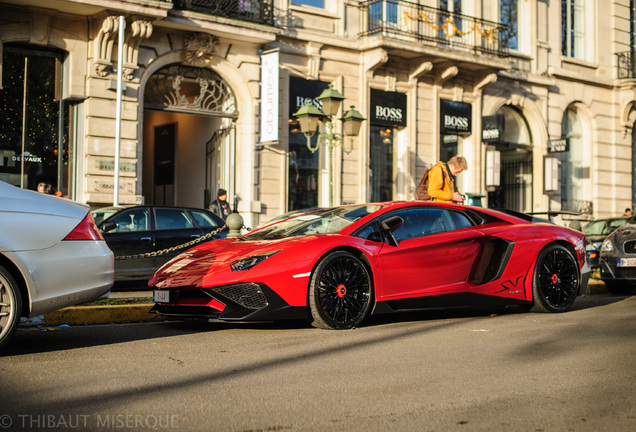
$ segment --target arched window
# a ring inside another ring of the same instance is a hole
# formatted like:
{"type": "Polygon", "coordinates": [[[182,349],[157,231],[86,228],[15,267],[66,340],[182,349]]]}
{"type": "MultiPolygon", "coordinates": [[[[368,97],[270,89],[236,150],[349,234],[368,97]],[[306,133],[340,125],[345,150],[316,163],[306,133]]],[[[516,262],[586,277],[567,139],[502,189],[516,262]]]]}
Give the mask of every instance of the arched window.
{"type": "Polygon", "coordinates": [[[584,132],[583,125],[575,107],[571,106],[565,112],[562,121],[562,138],[566,138],[568,142],[568,150],[560,154],[561,164],[561,201],[563,210],[567,210],[588,212],[587,205],[589,197],[585,196],[585,180],[590,177],[589,169],[585,163],[583,139],[584,132]]]}

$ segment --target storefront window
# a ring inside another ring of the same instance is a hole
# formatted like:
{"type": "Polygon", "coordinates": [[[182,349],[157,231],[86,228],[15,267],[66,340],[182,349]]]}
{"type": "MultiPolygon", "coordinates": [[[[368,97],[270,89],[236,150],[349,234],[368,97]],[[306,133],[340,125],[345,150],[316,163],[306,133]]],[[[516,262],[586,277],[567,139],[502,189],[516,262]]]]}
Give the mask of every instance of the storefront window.
{"type": "Polygon", "coordinates": [[[523,212],[532,212],[533,200],[532,194],[533,176],[533,166],[532,137],[527,123],[523,115],[515,108],[511,106],[502,106],[495,115],[502,130],[499,140],[489,141],[489,145],[493,145],[493,149],[500,151],[500,177],[499,186],[494,190],[488,192],[488,205],[492,208],[506,208],[523,212]]]}
{"type": "Polygon", "coordinates": [[[369,172],[370,192],[370,202],[378,202],[393,200],[393,148],[394,132],[392,128],[384,126],[375,125],[371,125],[370,130],[370,155],[369,160],[370,168],[369,172]]]}
{"type": "MultiPolygon", "coordinates": [[[[314,154],[308,149],[306,137],[301,132],[298,123],[293,114],[308,101],[311,101],[319,106],[320,102],[315,99],[322,91],[328,87],[328,83],[307,80],[291,77],[290,84],[288,162],[288,211],[312,208],[319,205],[319,197],[320,171],[319,167],[322,145],[314,154]]],[[[311,137],[312,147],[317,145],[318,133],[311,137]]]]}
{"type": "Polygon", "coordinates": [[[61,86],[60,65],[62,55],[58,53],[5,45],[3,57],[3,85],[0,91],[0,180],[24,188],[36,190],[39,183],[49,184],[52,192],[61,191],[65,196],[68,192],[69,166],[68,141],[68,110],[60,100],[61,86]]]}

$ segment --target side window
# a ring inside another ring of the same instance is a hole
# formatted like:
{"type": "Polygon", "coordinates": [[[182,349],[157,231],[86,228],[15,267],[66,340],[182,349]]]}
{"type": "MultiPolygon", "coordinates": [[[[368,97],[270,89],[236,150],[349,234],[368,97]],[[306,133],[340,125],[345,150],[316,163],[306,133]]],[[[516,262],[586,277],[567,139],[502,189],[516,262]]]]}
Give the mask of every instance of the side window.
{"type": "Polygon", "coordinates": [[[447,210],[436,208],[420,208],[402,211],[397,213],[393,213],[389,216],[400,215],[404,220],[403,225],[397,230],[393,234],[398,242],[404,240],[416,238],[448,231],[455,229],[455,225],[451,215],[447,210]]]}
{"type": "Polygon", "coordinates": [[[449,211],[450,216],[452,219],[454,225],[454,229],[459,229],[466,228],[474,225],[473,224],[465,215],[464,215],[458,212],[453,211],[449,211]]]}
{"type": "Polygon", "coordinates": [[[146,231],[150,229],[149,216],[149,208],[139,208],[122,212],[110,219],[116,223],[116,227],[108,232],[114,233],[119,232],[123,232],[146,231]]]}
{"type": "Polygon", "coordinates": [[[367,240],[377,242],[382,242],[382,236],[379,230],[378,224],[374,221],[375,222],[370,223],[354,234],[354,236],[367,240]]]}
{"type": "Polygon", "coordinates": [[[198,225],[203,228],[215,228],[219,226],[212,216],[202,211],[194,210],[189,211],[193,217],[198,225]]]}
{"type": "Polygon", "coordinates": [[[174,229],[185,229],[192,228],[195,226],[186,210],[167,208],[157,208],[155,211],[157,230],[174,229]]]}

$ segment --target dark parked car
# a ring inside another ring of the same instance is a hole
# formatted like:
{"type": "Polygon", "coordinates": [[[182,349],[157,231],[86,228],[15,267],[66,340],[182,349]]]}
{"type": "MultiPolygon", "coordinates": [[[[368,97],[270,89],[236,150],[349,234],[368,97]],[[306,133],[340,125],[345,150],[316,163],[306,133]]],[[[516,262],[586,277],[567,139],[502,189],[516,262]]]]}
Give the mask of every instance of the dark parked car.
{"type": "Polygon", "coordinates": [[[626,216],[617,217],[594,220],[586,224],[582,229],[586,236],[587,248],[586,254],[589,266],[593,269],[599,267],[599,263],[600,249],[603,242],[608,235],[621,226],[630,218],[626,216]]]}
{"type": "MultiPolygon", "coordinates": [[[[189,242],[224,226],[225,222],[213,212],[201,209],[157,206],[136,206],[132,207],[108,207],[91,211],[104,238],[115,256],[115,281],[134,280],[148,280],[156,270],[185,249],[174,250],[161,255],[122,260],[117,257],[143,254],[160,251],[189,242]]],[[[229,230],[225,229],[212,237],[211,240],[225,238],[229,230]]]]}
{"type": "Polygon", "coordinates": [[[636,219],[629,219],[626,223],[607,236],[600,247],[600,266],[601,278],[609,292],[617,294],[626,294],[636,287],[636,219]]]}

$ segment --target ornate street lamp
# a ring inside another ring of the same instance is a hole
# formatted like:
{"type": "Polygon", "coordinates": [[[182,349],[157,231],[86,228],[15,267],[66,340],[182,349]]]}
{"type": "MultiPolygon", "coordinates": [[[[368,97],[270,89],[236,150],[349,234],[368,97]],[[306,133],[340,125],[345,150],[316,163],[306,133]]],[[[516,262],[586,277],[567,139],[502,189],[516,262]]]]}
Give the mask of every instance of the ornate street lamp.
{"type": "MultiPolygon", "coordinates": [[[[343,136],[334,131],[335,127],[332,117],[336,115],[339,109],[344,96],[330,84],[328,88],[323,91],[317,99],[321,101],[323,109],[321,110],[309,102],[303,106],[295,113],[291,115],[297,118],[302,132],[306,137],[307,141],[307,146],[312,153],[317,151],[321,144],[326,145],[328,150],[328,157],[327,162],[329,182],[329,206],[333,206],[333,177],[332,168],[333,152],[334,146],[343,141],[343,136]],[[312,146],[311,141],[311,137],[317,132],[319,119],[325,121],[325,131],[319,133],[316,145],[312,146]]],[[[343,123],[343,130],[345,135],[350,137],[350,145],[348,149],[343,147],[343,151],[348,154],[353,150],[353,138],[359,134],[362,122],[366,120],[352,105],[350,110],[347,111],[342,119],[343,123]]]]}

